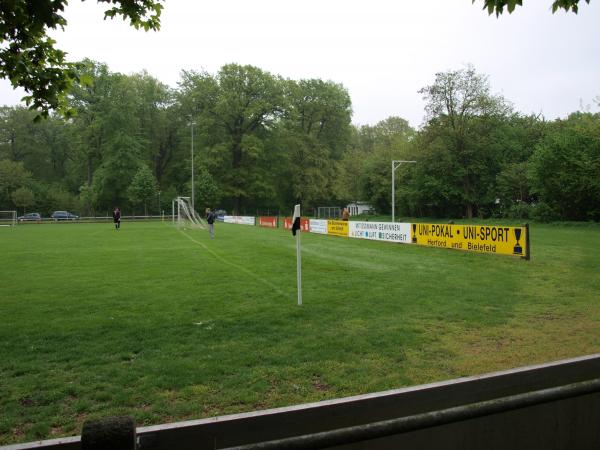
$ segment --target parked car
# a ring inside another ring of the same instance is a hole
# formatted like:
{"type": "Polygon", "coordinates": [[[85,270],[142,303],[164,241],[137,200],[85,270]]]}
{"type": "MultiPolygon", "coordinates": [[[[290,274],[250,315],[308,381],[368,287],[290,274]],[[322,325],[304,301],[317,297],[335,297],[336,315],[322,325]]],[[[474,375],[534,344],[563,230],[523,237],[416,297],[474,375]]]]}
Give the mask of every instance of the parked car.
{"type": "Polygon", "coordinates": [[[18,216],[18,220],[22,222],[25,221],[32,221],[41,222],[42,219],[40,214],[38,213],[28,213],[24,215],[19,217],[18,216]]]}
{"type": "Polygon", "coordinates": [[[76,220],[80,217],[67,211],[54,211],[51,216],[52,219],[56,221],[63,220],[76,220]]]}
{"type": "Polygon", "coordinates": [[[226,211],[222,209],[218,209],[218,210],[213,211],[216,217],[216,220],[220,222],[222,222],[224,221],[224,217],[227,213],[226,211]]]}

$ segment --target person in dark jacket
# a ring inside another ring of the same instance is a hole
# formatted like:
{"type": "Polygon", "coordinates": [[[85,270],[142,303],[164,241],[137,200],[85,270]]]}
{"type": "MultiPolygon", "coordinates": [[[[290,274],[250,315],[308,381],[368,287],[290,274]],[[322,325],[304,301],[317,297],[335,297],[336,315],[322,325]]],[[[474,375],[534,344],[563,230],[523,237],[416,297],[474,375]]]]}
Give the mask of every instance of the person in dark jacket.
{"type": "Polygon", "coordinates": [[[120,229],[121,215],[120,209],[117,207],[115,207],[113,211],[113,220],[115,225],[115,229],[118,230],[120,229]]]}
{"type": "Polygon", "coordinates": [[[216,218],[216,214],[210,208],[206,208],[205,212],[206,214],[206,218],[208,225],[208,229],[210,237],[212,240],[214,237],[214,223],[216,218]]]}

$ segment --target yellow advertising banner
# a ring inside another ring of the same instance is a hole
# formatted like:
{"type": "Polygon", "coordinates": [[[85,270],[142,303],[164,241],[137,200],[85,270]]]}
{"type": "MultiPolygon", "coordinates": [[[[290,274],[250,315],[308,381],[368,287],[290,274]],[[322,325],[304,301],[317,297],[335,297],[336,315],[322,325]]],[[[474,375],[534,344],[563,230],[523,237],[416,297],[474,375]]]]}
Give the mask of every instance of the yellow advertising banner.
{"type": "Polygon", "coordinates": [[[349,221],[329,220],[327,222],[327,228],[328,234],[333,235],[339,236],[348,237],[349,233],[349,221]]]}
{"type": "Polygon", "coordinates": [[[529,248],[528,227],[519,227],[475,225],[434,224],[412,223],[411,228],[412,243],[420,245],[456,249],[474,252],[503,254],[522,257],[529,259],[529,248]]]}

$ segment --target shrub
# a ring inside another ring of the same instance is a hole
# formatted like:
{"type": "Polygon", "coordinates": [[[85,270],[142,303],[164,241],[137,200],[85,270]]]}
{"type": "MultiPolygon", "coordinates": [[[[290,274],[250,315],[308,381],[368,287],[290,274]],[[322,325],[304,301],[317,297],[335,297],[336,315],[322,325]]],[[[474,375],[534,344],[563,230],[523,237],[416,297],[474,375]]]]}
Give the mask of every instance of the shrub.
{"type": "Polygon", "coordinates": [[[531,219],[537,222],[548,223],[559,219],[559,215],[554,209],[544,202],[540,202],[533,207],[531,213],[531,219]]]}
{"type": "Polygon", "coordinates": [[[527,219],[531,218],[533,206],[529,204],[524,202],[520,202],[514,204],[510,207],[506,213],[507,217],[519,219],[527,219]]]}

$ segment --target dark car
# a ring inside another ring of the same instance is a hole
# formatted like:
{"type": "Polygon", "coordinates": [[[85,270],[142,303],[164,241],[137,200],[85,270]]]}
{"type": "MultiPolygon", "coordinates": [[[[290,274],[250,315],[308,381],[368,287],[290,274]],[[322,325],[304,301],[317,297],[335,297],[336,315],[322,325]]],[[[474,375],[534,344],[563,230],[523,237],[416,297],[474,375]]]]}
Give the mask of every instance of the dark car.
{"type": "Polygon", "coordinates": [[[55,211],[51,216],[52,219],[56,221],[61,220],[76,220],[80,217],[67,211],[55,211]]]}
{"type": "Polygon", "coordinates": [[[40,214],[38,213],[28,213],[24,215],[19,217],[18,218],[19,221],[32,221],[41,222],[42,219],[40,214]]]}

